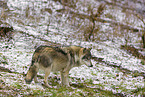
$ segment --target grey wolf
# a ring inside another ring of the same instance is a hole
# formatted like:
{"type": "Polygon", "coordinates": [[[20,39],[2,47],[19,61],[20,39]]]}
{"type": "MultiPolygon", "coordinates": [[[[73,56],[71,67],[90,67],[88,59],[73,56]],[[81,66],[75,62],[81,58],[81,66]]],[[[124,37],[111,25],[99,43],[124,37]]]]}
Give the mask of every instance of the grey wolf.
{"type": "Polygon", "coordinates": [[[26,75],[26,77],[25,79],[26,83],[30,84],[34,77],[34,82],[37,83],[37,71],[38,73],[39,69],[44,70],[45,74],[44,81],[45,86],[50,87],[51,87],[48,83],[47,79],[51,71],[53,72],[60,71],[61,77],[61,85],[69,87],[69,81],[68,76],[69,78],[69,72],[71,69],[72,68],[77,66],[77,67],[83,64],[87,64],[85,65],[92,67],[91,59],[91,55],[90,48],[85,48],[78,46],[73,46],[55,47],[45,46],[41,45],[43,46],[39,46],[35,51],[33,55],[31,65],[26,75]]]}

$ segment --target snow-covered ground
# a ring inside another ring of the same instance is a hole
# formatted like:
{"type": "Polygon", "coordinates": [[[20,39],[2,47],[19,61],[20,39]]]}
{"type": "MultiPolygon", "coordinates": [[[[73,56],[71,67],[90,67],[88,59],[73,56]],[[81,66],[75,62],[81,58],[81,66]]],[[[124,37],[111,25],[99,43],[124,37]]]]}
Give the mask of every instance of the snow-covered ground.
{"type": "MultiPolygon", "coordinates": [[[[48,43],[36,38],[29,36],[28,37],[27,33],[36,37],[40,37],[45,40],[46,40],[63,45],[78,45],[89,48],[92,48],[91,52],[93,56],[97,57],[102,58],[107,62],[111,63],[115,63],[133,72],[135,71],[140,72],[145,72],[145,65],[142,65],[140,60],[120,48],[120,45],[125,44],[124,40],[119,39],[114,42],[108,40],[108,41],[98,43],[94,42],[88,42],[80,40],[76,38],[69,38],[68,36],[73,33],[73,29],[70,28],[71,25],[64,24],[67,19],[65,15],[60,18],[57,17],[56,10],[64,7],[58,2],[43,0],[8,0],[8,5],[11,11],[21,17],[11,16],[6,22],[12,25],[17,32],[14,36],[13,40],[7,42],[1,41],[0,44],[1,50],[0,55],[5,56],[8,64],[0,64],[0,66],[6,67],[13,71],[21,73],[26,73],[28,69],[31,62],[31,58],[36,46],[48,43]],[[49,11],[42,14],[41,10],[44,8],[51,8],[53,14],[49,14],[49,11]],[[34,15],[33,19],[24,16],[27,12],[27,7],[29,7],[30,15],[34,15]],[[47,35],[47,25],[50,20],[49,32],[47,35]],[[23,31],[25,34],[19,33],[19,31],[23,31]],[[37,22],[37,18],[39,18],[39,22],[37,22]],[[8,45],[7,49],[4,47],[8,45]]],[[[84,65],[77,67],[73,68],[70,72],[70,77],[80,78],[86,81],[92,80],[92,86],[97,87],[101,84],[103,90],[113,91],[113,93],[122,93],[129,96],[133,95],[132,91],[138,88],[144,88],[144,78],[141,76],[135,77],[131,74],[125,74],[117,68],[111,67],[97,63],[94,59],[92,61],[94,67],[88,67],[84,65]]],[[[6,76],[11,74],[9,73],[1,72],[2,79],[8,84],[14,86],[16,82],[20,81],[20,85],[24,88],[28,87],[36,89],[44,88],[40,85],[28,85],[24,83],[23,77],[19,74],[12,74],[12,78],[6,76]]],[[[122,21],[123,15],[120,15],[121,11],[118,12],[120,21],[122,21]]],[[[102,30],[107,29],[103,26],[102,30]]],[[[80,4],[76,7],[80,8],[80,4]]],[[[138,24],[140,25],[141,23],[137,21],[138,24]]],[[[92,1],[91,5],[92,3],[96,1],[92,1]]],[[[50,74],[53,76],[53,73],[50,74]]],[[[79,11],[83,10],[83,8],[79,11]]],[[[137,37],[133,38],[136,39],[137,37]]],[[[42,74],[44,73],[39,73],[42,74]]]]}

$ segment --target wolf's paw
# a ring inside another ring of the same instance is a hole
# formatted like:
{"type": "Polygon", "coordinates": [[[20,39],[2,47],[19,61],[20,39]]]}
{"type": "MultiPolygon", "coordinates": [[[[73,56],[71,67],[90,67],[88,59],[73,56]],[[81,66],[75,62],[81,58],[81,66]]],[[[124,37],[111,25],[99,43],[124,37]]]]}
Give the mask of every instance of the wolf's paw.
{"type": "Polygon", "coordinates": [[[71,86],[68,84],[62,84],[60,85],[67,88],[71,86]]]}
{"type": "Polygon", "coordinates": [[[54,88],[48,84],[44,82],[44,84],[41,84],[45,87],[48,88],[54,88]]]}
{"type": "Polygon", "coordinates": [[[39,81],[38,80],[34,80],[35,83],[39,83],[39,81]]]}

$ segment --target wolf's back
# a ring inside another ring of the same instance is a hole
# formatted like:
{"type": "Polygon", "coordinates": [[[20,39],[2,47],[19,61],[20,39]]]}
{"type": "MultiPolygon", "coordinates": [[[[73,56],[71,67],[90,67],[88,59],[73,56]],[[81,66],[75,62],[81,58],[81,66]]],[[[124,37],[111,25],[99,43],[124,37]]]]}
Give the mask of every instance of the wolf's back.
{"type": "Polygon", "coordinates": [[[51,48],[48,46],[39,46],[35,51],[32,57],[32,61],[31,66],[33,66],[35,62],[39,61],[38,60],[38,56],[43,52],[45,48],[51,48]]]}
{"type": "Polygon", "coordinates": [[[35,62],[38,62],[38,58],[40,54],[46,52],[50,51],[54,51],[63,55],[67,55],[67,53],[63,51],[60,47],[54,47],[43,45],[42,45],[38,47],[35,51],[32,57],[32,61],[31,66],[33,66],[35,62]]]}

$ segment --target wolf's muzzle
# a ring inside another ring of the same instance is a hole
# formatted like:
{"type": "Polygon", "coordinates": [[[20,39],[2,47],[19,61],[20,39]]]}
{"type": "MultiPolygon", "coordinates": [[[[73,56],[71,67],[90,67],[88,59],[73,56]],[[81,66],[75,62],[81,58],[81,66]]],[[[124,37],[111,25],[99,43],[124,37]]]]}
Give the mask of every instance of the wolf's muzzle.
{"type": "Polygon", "coordinates": [[[93,67],[93,65],[91,61],[88,67],[93,67]]]}
{"type": "Polygon", "coordinates": [[[93,67],[92,63],[90,66],[87,67],[93,67]]]}

